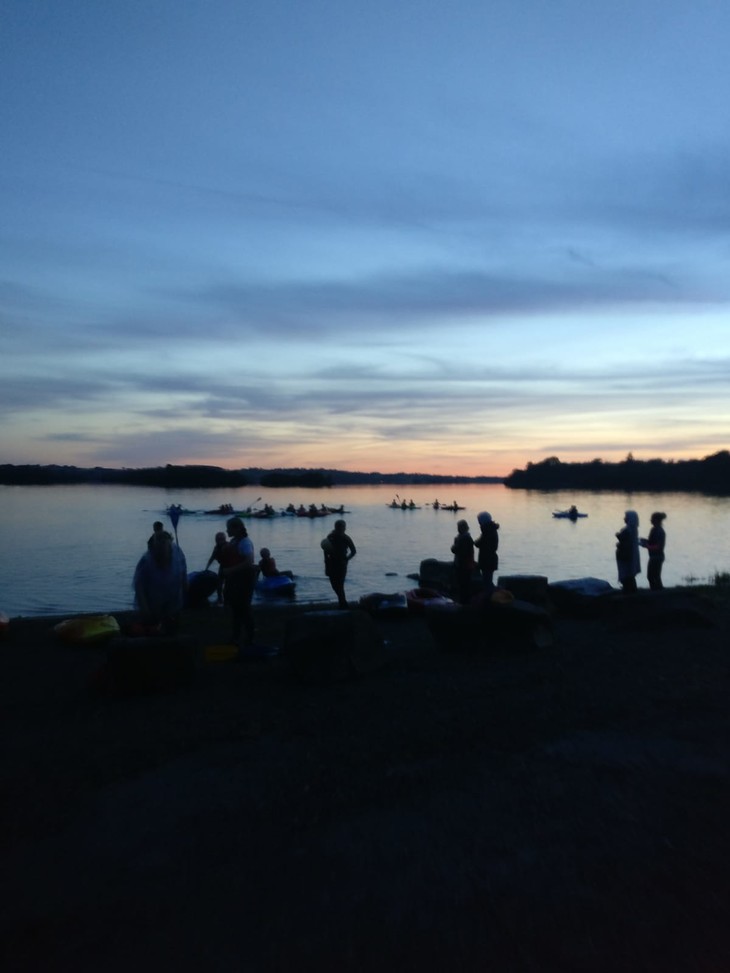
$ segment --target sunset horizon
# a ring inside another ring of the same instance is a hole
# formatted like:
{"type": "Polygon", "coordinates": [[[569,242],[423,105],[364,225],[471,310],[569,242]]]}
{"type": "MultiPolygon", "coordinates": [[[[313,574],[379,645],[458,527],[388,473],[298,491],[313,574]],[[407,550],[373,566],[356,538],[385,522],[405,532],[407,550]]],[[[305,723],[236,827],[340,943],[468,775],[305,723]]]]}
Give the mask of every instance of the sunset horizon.
{"type": "Polygon", "coordinates": [[[612,456],[590,454],[563,456],[553,454],[517,462],[503,472],[493,472],[482,469],[437,469],[396,467],[388,465],[353,467],[335,463],[319,462],[295,463],[290,462],[266,463],[252,462],[250,458],[240,464],[204,459],[163,459],[154,464],[133,465],[96,464],[90,465],[69,461],[44,463],[32,462],[16,462],[0,459],[0,465],[19,467],[68,467],[89,470],[97,468],[117,471],[151,469],[161,469],[169,466],[177,468],[203,468],[218,469],[226,472],[275,471],[336,472],[349,475],[373,475],[413,477],[432,477],[505,480],[514,470],[523,470],[532,465],[538,465],[553,457],[563,464],[599,463],[612,464],[621,463],[630,458],[638,462],[658,461],[669,464],[691,460],[701,461],[722,452],[727,452],[727,447],[720,446],[705,452],[668,455],[661,456],[654,453],[644,455],[634,449],[612,456]]]}
{"type": "Polygon", "coordinates": [[[171,462],[221,465],[302,466],[500,476],[543,458],[702,457],[726,445],[730,367],[727,164],[730,152],[728,37],[730,8],[654,0],[603,5],[463,0],[458,15],[441,3],[405,4],[251,3],[154,0],[143,6],[112,1],[103,5],[10,5],[4,14],[0,82],[8,95],[0,106],[4,145],[0,166],[0,462],[129,467],[171,462]]]}

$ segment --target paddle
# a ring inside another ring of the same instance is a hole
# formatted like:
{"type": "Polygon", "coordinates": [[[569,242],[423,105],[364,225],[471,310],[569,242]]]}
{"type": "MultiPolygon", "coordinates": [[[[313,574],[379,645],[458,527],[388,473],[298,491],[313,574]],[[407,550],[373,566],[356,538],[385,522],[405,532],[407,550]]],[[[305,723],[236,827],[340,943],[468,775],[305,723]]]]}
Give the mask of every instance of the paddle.
{"type": "Polygon", "coordinates": [[[168,510],[168,515],[172,523],[175,536],[176,543],[179,546],[177,527],[180,515],[180,505],[171,505],[168,510]]]}

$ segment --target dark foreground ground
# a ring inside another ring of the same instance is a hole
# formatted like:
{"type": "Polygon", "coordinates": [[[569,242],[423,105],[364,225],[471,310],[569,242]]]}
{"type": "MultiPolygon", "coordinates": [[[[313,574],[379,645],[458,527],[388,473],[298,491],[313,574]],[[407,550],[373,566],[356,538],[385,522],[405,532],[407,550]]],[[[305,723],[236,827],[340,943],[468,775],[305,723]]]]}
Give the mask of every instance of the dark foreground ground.
{"type": "MultiPolygon", "coordinates": [[[[555,618],[556,645],[453,653],[437,648],[423,620],[377,622],[387,642],[388,667],[340,685],[302,685],[281,659],[247,664],[206,664],[190,686],[148,695],[109,697],[91,688],[105,650],[62,646],[50,635],[51,619],[17,620],[0,648],[3,733],[0,962],[5,970],[389,971],[394,970],[727,971],[730,967],[730,717],[729,710],[730,610],[715,598],[676,592],[643,611],[617,603],[602,618],[555,618]]],[[[207,645],[226,641],[221,611],[187,616],[184,628],[207,645]]],[[[258,613],[261,640],[281,644],[291,608],[258,613]]]]}

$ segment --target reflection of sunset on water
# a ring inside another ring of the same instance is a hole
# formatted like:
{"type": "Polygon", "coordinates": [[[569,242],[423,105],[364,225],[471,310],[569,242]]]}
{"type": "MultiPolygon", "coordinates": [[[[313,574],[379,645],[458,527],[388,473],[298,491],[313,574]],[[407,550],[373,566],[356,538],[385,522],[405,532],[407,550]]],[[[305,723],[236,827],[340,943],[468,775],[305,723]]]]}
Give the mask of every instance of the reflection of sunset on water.
{"type": "MultiPolygon", "coordinates": [[[[133,571],[156,519],[172,529],[166,510],[174,503],[182,507],[176,530],[190,572],[204,569],[219,531],[224,530],[229,513],[208,514],[230,501],[235,510],[262,509],[267,504],[279,512],[289,505],[339,510],[317,518],[289,516],[244,519],[257,554],[267,547],[280,568],[295,573],[297,601],[329,601],[333,596],[323,570],[321,541],[341,515],[358,550],[347,575],[347,597],[354,602],[372,592],[398,592],[414,586],[422,559],[433,558],[450,562],[459,518],[468,521],[473,537],[478,535],[477,514],[487,510],[500,525],[498,574],[540,574],[552,581],[593,576],[616,585],[615,534],[621,527],[626,508],[639,511],[641,537],[647,534],[653,509],[666,511],[667,557],[662,577],[668,586],[706,580],[715,573],[730,570],[730,499],[699,494],[518,490],[495,484],[465,484],[335,487],[321,489],[244,487],[237,489],[169,491],[157,488],[104,485],[0,487],[4,514],[0,521],[0,575],[3,579],[1,610],[10,615],[113,611],[131,607],[133,571]],[[553,517],[553,510],[567,509],[572,503],[588,516],[575,522],[553,517]],[[44,550],[43,573],[38,573],[36,560],[17,556],[19,549],[44,550]],[[412,500],[418,509],[391,508],[395,495],[412,500]],[[447,506],[455,502],[464,510],[432,509],[436,499],[447,506]]],[[[646,588],[646,557],[642,554],[643,572],[637,583],[646,588]]]]}

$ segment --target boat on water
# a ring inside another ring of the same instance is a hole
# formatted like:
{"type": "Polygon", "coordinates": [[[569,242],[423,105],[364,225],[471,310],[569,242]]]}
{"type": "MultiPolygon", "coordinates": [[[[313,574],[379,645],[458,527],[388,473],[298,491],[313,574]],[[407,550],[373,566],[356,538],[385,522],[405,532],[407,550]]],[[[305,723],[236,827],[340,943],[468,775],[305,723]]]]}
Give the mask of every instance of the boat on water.
{"type": "Polygon", "coordinates": [[[307,508],[302,503],[297,507],[292,503],[280,511],[281,516],[312,518],[327,516],[333,514],[338,515],[342,515],[350,512],[341,505],[336,507],[324,505],[318,507],[314,504],[310,504],[307,508]]]}
{"type": "Polygon", "coordinates": [[[267,597],[289,597],[294,595],[296,587],[296,582],[287,574],[283,574],[272,576],[260,576],[255,585],[255,590],[257,594],[267,597]]]}
{"type": "Polygon", "coordinates": [[[446,504],[440,503],[439,501],[435,501],[432,505],[434,510],[443,510],[452,512],[456,512],[461,511],[466,509],[466,507],[456,503],[446,504]]]}
{"type": "Polygon", "coordinates": [[[580,518],[584,518],[588,516],[588,513],[579,512],[575,506],[572,506],[566,510],[558,511],[553,511],[552,516],[558,519],[565,519],[576,520],[580,518]]]}
{"type": "Polygon", "coordinates": [[[244,510],[235,510],[231,505],[224,505],[220,508],[202,511],[204,515],[216,516],[229,518],[234,517],[241,519],[267,519],[273,517],[278,516],[277,512],[272,508],[257,509],[247,508],[244,510]]]}
{"type": "Polygon", "coordinates": [[[263,508],[259,510],[253,510],[250,515],[253,519],[269,519],[278,516],[277,512],[270,504],[265,504],[263,508]]]}
{"type": "Polygon", "coordinates": [[[330,516],[331,512],[326,506],[317,507],[313,504],[306,508],[301,506],[294,512],[297,517],[313,518],[330,516]]]}
{"type": "Polygon", "coordinates": [[[390,509],[407,510],[411,510],[422,509],[412,501],[408,503],[404,501],[400,503],[394,501],[385,505],[390,509]]]}

